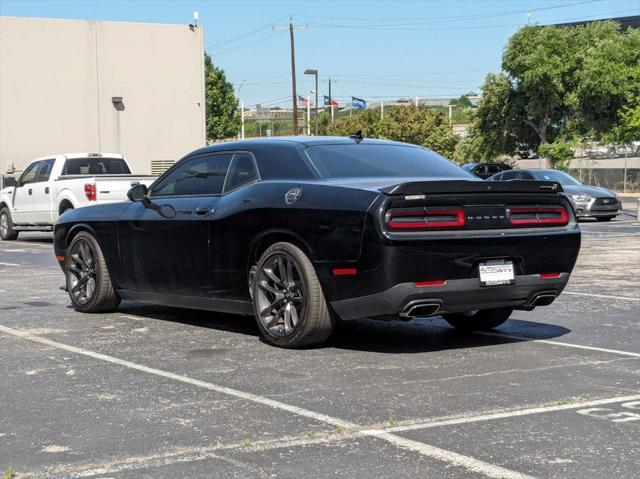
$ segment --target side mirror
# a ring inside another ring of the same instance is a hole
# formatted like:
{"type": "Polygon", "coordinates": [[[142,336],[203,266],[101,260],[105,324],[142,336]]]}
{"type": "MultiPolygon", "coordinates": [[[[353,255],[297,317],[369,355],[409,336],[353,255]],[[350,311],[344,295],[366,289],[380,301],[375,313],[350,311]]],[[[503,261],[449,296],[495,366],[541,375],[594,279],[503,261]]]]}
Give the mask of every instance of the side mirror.
{"type": "Polygon", "coordinates": [[[139,202],[144,201],[147,197],[148,189],[146,185],[142,184],[139,184],[134,186],[128,191],[127,196],[129,200],[135,202],[139,202]]]}

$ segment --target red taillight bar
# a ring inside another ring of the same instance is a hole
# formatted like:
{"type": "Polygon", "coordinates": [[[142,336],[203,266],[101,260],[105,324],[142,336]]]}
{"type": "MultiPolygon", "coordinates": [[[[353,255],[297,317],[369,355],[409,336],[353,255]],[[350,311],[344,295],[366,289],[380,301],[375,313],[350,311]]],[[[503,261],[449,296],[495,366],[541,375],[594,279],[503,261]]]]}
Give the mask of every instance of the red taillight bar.
{"type": "Polygon", "coordinates": [[[355,268],[333,268],[332,273],[337,276],[352,275],[357,275],[357,269],[355,268]]]}
{"type": "Polygon", "coordinates": [[[542,279],[555,279],[560,277],[561,275],[561,273],[540,273],[539,276],[542,279]]]}
{"type": "Polygon", "coordinates": [[[394,229],[418,229],[427,230],[437,228],[457,228],[465,226],[465,215],[462,208],[452,208],[440,209],[422,208],[422,209],[399,211],[390,211],[387,221],[389,228],[394,229]],[[417,219],[414,221],[393,221],[399,217],[411,217],[417,219]],[[437,217],[455,216],[456,220],[446,219],[437,220],[437,217]]]}
{"type": "Polygon", "coordinates": [[[441,286],[445,284],[447,280],[432,280],[434,281],[429,281],[415,282],[415,286],[418,287],[428,287],[441,286]]]}
{"type": "Polygon", "coordinates": [[[94,183],[84,184],[84,191],[86,196],[89,201],[96,201],[97,199],[97,193],[96,184],[94,183]]]}
{"type": "Polygon", "coordinates": [[[566,225],[568,222],[568,214],[566,209],[562,207],[515,207],[513,208],[509,208],[509,223],[514,226],[534,226],[557,225],[566,225]],[[513,215],[514,215],[525,214],[534,215],[534,217],[528,218],[514,218],[513,215]],[[541,215],[554,213],[560,215],[556,217],[548,218],[541,217],[541,215]]]}

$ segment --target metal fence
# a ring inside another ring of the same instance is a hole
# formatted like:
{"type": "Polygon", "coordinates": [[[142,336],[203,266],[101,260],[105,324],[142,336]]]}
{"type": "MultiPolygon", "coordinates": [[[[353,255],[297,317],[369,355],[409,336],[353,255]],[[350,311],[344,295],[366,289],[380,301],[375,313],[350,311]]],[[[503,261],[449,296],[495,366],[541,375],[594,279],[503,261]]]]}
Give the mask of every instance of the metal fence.
{"type": "Polygon", "coordinates": [[[568,173],[587,185],[599,186],[614,190],[618,192],[640,192],[640,157],[629,157],[619,158],[600,159],[577,158],[571,161],[570,167],[568,173]]]}

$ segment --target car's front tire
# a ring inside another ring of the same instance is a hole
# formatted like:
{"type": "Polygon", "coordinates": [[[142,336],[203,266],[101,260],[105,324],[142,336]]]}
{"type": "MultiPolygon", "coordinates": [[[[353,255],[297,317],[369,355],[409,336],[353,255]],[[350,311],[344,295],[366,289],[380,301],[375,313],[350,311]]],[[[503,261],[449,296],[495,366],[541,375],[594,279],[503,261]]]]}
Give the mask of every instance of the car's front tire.
{"type": "Polygon", "coordinates": [[[0,210],[0,238],[5,241],[17,240],[19,232],[14,229],[14,227],[9,210],[6,206],[0,210]]]}
{"type": "Polygon", "coordinates": [[[288,348],[296,348],[320,344],[327,340],[334,328],[335,323],[325,299],[322,289],[311,261],[299,247],[287,242],[278,242],[267,248],[258,262],[251,284],[254,312],[259,329],[267,342],[276,346],[288,348]]]}
{"type": "Polygon", "coordinates": [[[65,261],[65,269],[66,285],[72,304],[77,311],[92,313],[107,312],[116,309],[120,302],[120,298],[114,290],[105,260],[98,242],[89,232],[81,231],[73,239],[67,250],[65,261]]]}
{"type": "Polygon", "coordinates": [[[465,312],[467,313],[456,313],[443,315],[444,319],[451,325],[457,329],[465,331],[483,331],[492,329],[502,324],[509,318],[513,311],[511,308],[499,308],[493,309],[465,312]]]}

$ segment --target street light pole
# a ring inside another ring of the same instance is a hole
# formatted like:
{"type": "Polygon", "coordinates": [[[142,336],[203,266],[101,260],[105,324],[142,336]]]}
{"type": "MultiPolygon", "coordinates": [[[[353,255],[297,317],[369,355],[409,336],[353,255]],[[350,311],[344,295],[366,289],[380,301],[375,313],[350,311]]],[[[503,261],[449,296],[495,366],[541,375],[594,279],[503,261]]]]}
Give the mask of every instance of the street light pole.
{"type": "Polygon", "coordinates": [[[304,72],[305,75],[315,75],[315,103],[316,101],[315,108],[315,135],[318,136],[318,116],[319,112],[318,95],[318,69],[306,69],[304,72]]]}

